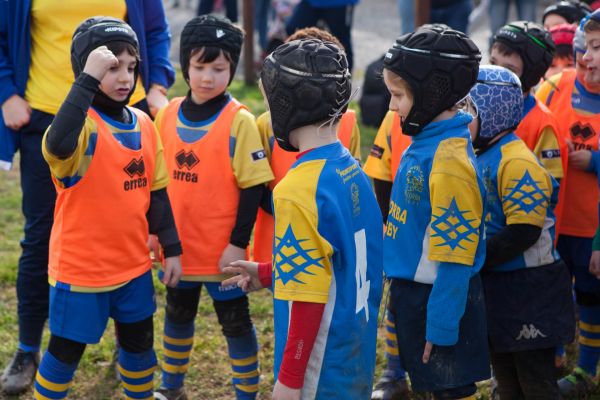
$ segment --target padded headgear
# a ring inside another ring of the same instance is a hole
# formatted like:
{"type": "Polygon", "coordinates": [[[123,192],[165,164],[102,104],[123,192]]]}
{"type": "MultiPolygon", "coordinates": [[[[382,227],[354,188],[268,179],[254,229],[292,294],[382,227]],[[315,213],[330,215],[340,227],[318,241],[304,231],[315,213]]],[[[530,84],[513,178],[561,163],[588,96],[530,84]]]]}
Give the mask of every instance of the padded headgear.
{"type": "Polygon", "coordinates": [[[555,4],[549,6],[545,9],[543,14],[542,23],[543,23],[548,15],[552,14],[556,14],[562,17],[570,24],[574,24],[579,23],[581,19],[591,12],[591,9],[588,4],[575,0],[571,0],[567,1],[559,1],[555,4]]]}
{"type": "Polygon", "coordinates": [[[280,46],[264,60],[260,76],[271,115],[271,122],[275,138],[282,149],[289,151],[299,151],[289,141],[290,132],[300,127],[330,120],[337,121],[346,110],[351,94],[351,78],[345,53],[331,42],[325,42],[315,39],[293,40],[280,46]]]}
{"type": "Polygon", "coordinates": [[[98,16],[85,19],[76,29],[73,35],[71,47],[71,57],[72,69],[76,78],[83,70],[88,57],[91,52],[98,47],[114,41],[120,41],[129,43],[139,51],[139,46],[136,34],[130,26],[123,21],[116,18],[103,16],[98,16]]]}
{"type": "Polygon", "coordinates": [[[406,34],[397,39],[393,47],[389,49],[384,58],[384,67],[398,75],[408,83],[412,92],[414,104],[411,110],[402,123],[403,133],[413,136],[417,134],[438,115],[453,106],[467,95],[470,89],[476,80],[481,56],[480,51],[471,39],[463,33],[450,29],[430,29],[426,27],[421,27],[414,32],[406,34]]]}
{"type": "Polygon", "coordinates": [[[189,78],[188,73],[191,54],[192,50],[207,46],[220,48],[224,51],[228,52],[232,60],[232,71],[230,81],[232,79],[238,64],[244,37],[243,31],[239,28],[232,24],[230,20],[221,16],[211,14],[196,17],[187,22],[182,31],[180,38],[180,63],[183,77],[187,81],[189,78]]]}
{"type": "Polygon", "coordinates": [[[539,82],[552,62],[555,51],[555,45],[549,32],[544,29],[541,25],[531,22],[523,21],[516,21],[508,24],[500,28],[493,37],[493,42],[499,42],[504,44],[519,54],[523,62],[523,72],[520,78],[522,86],[523,92],[527,92],[539,82]]]}
{"type": "Polygon", "coordinates": [[[556,46],[563,46],[561,45],[572,46],[573,44],[573,39],[576,31],[576,27],[571,24],[560,24],[552,27],[549,31],[551,35],[552,39],[556,46]]]}
{"type": "Polygon", "coordinates": [[[473,144],[476,149],[484,148],[496,136],[502,132],[516,128],[520,122],[523,110],[523,97],[520,80],[513,72],[503,67],[488,65],[480,67],[477,82],[470,91],[470,96],[477,109],[479,125],[479,133],[473,144]]]}
{"type": "Polygon", "coordinates": [[[586,53],[585,36],[583,27],[589,19],[591,15],[588,15],[582,19],[577,28],[574,35],[573,44],[574,59],[576,59],[576,55],[579,51],[579,53],[586,53]]]}

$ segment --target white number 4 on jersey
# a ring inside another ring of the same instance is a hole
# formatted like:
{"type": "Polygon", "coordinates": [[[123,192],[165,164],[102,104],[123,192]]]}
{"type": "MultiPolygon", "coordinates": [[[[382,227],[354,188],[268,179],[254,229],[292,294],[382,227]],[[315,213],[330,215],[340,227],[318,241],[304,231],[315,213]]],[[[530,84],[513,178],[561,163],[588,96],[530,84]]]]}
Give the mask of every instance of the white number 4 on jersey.
{"type": "Polygon", "coordinates": [[[366,241],[366,233],[364,228],[359,231],[355,232],[354,239],[355,239],[356,255],[356,266],[355,270],[356,284],[356,315],[363,309],[365,310],[366,321],[368,322],[369,318],[369,311],[368,302],[370,286],[370,281],[367,280],[367,264],[366,241]]]}

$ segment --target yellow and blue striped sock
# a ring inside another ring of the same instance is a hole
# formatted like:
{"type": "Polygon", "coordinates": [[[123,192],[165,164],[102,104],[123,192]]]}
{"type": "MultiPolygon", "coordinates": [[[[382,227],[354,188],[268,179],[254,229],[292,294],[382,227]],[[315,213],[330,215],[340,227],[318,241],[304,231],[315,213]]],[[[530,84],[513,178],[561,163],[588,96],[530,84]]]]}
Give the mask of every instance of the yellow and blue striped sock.
{"type": "Polygon", "coordinates": [[[194,334],[194,322],[193,320],[188,323],[182,324],[177,324],[172,322],[165,316],[163,343],[162,383],[162,386],[168,389],[177,389],[183,386],[185,376],[188,370],[191,351],[193,346],[194,334]]]}
{"type": "Polygon", "coordinates": [[[402,366],[399,354],[396,332],[395,321],[394,323],[393,315],[386,309],[385,334],[386,341],[385,350],[385,355],[387,360],[387,364],[383,375],[384,375],[390,379],[397,380],[406,379],[406,373],[402,366]]]}
{"type": "Polygon", "coordinates": [[[120,348],[119,351],[119,365],[118,367],[126,399],[153,399],[153,376],[157,362],[155,353],[153,349],[147,351],[142,353],[130,353],[120,348]]]}
{"type": "Polygon", "coordinates": [[[580,305],[579,309],[580,313],[579,332],[579,353],[578,366],[584,370],[592,376],[596,375],[598,362],[600,358],[600,306],[584,306],[580,305]]]}
{"type": "Polygon", "coordinates": [[[68,364],[62,362],[57,359],[50,353],[46,350],[41,362],[36,375],[34,387],[34,399],[39,400],[53,400],[66,398],[78,363],[68,364]]]}
{"type": "Polygon", "coordinates": [[[233,374],[232,382],[238,400],[255,399],[258,392],[259,375],[258,354],[258,345],[254,328],[249,334],[239,337],[226,337],[233,374]]]}

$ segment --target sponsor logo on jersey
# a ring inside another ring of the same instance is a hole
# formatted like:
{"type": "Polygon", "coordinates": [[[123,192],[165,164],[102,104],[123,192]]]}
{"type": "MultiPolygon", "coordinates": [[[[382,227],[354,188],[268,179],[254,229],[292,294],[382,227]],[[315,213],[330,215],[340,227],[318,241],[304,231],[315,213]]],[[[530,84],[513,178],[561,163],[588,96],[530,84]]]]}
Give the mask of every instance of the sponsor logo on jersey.
{"type": "Polygon", "coordinates": [[[251,154],[252,160],[255,161],[259,161],[266,158],[266,154],[264,150],[261,149],[252,153],[251,154]]]}
{"type": "Polygon", "coordinates": [[[527,325],[523,324],[520,332],[516,339],[517,340],[521,340],[525,339],[526,340],[535,339],[539,337],[546,338],[544,337],[548,337],[544,334],[532,324],[527,325]]]}
{"type": "Polygon", "coordinates": [[[354,217],[359,215],[361,210],[360,207],[360,197],[359,186],[355,183],[353,182],[350,187],[351,195],[353,206],[353,213],[354,217]]]}
{"type": "Polygon", "coordinates": [[[570,128],[570,132],[573,139],[578,138],[585,141],[593,137],[595,133],[591,125],[589,124],[583,124],[577,120],[570,128]]]}
{"type": "Polygon", "coordinates": [[[384,149],[381,147],[375,144],[374,144],[371,149],[370,152],[370,156],[374,157],[378,159],[382,159],[383,153],[384,153],[384,149]]]}
{"type": "Polygon", "coordinates": [[[424,189],[424,176],[420,166],[418,165],[414,165],[407,170],[406,177],[406,184],[404,194],[407,202],[412,203],[419,203],[421,200],[421,195],[424,189]]]}
{"type": "Polygon", "coordinates": [[[549,149],[547,150],[543,150],[541,153],[542,160],[543,159],[547,159],[560,158],[561,154],[559,149],[549,149]]]}
{"type": "Polygon", "coordinates": [[[124,181],[124,190],[127,191],[143,187],[146,187],[148,183],[145,174],[145,166],[144,162],[143,157],[138,158],[140,159],[133,158],[123,169],[131,179],[124,181]]]}

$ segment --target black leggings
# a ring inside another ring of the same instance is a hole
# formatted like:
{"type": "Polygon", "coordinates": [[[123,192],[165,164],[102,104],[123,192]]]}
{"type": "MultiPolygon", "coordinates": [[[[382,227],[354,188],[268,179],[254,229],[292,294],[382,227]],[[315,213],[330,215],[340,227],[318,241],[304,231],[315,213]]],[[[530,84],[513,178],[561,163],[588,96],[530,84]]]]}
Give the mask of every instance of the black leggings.
{"type": "MultiPolygon", "coordinates": [[[[225,337],[239,337],[247,335],[252,332],[253,327],[249,312],[249,305],[247,295],[235,299],[223,301],[213,300],[213,305],[217,314],[218,319],[225,337]]],[[[167,287],[167,297],[166,314],[169,321],[179,324],[189,323],[194,320],[197,313],[202,285],[195,288],[185,289],[173,288],[167,287]]]]}
{"type": "MultiPolygon", "coordinates": [[[[152,316],[144,320],[132,323],[124,323],[115,321],[115,328],[118,334],[119,344],[122,349],[130,353],[142,353],[153,348],[153,320],[152,316]]],[[[54,335],[51,335],[48,347],[48,352],[61,362],[68,364],[79,363],[87,344],[54,335]]]]}

